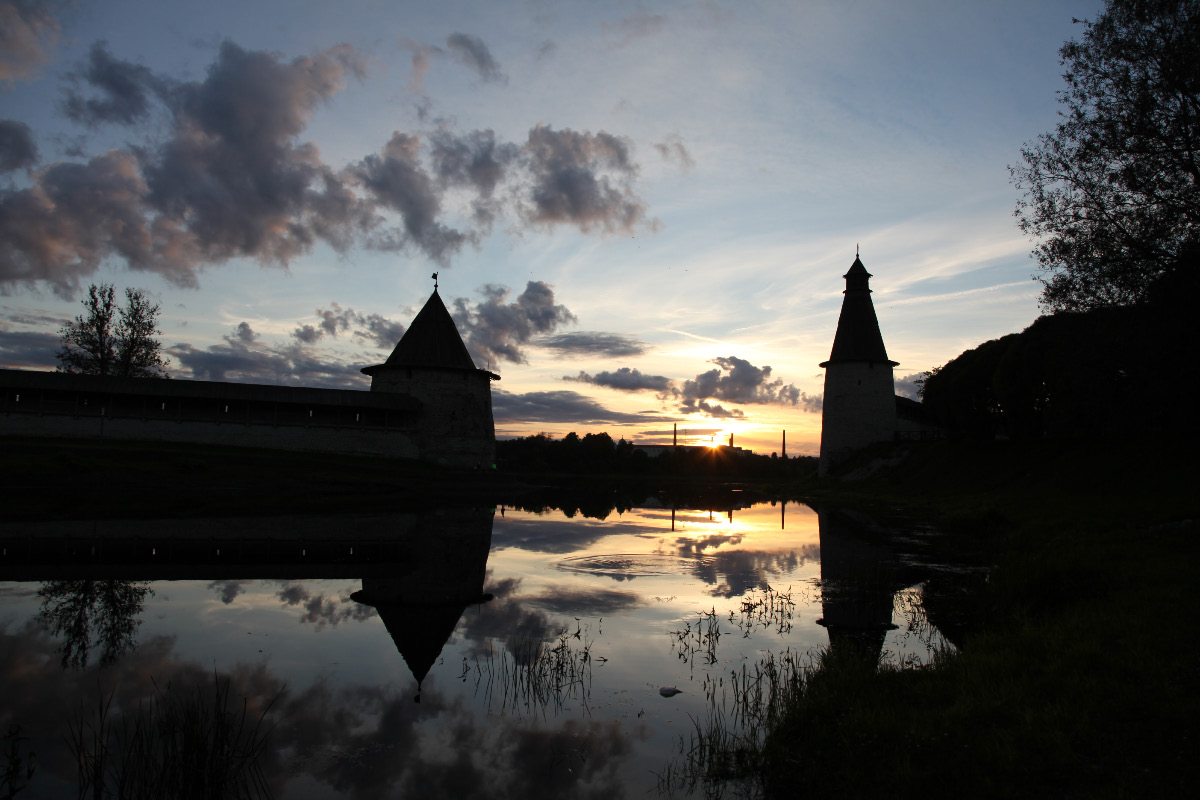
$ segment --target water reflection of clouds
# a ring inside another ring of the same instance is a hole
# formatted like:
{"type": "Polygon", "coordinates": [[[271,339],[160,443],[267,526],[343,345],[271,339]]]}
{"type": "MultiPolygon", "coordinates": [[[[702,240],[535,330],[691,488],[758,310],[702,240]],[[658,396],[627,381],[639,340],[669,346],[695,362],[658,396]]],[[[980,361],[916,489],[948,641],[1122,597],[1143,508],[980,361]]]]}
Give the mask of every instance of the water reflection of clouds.
{"type": "MultiPolygon", "coordinates": [[[[317,631],[347,621],[360,622],[378,615],[374,607],[358,603],[352,600],[349,592],[333,596],[323,592],[315,593],[302,583],[289,581],[273,581],[281,587],[274,594],[286,607],[301,607],[300,623],[316,624],[317,631]]],[[[224,605],[231,605],[240,596],[247,592],[247,587],[259,582],[252,580],[213,580],[206,587],[215,593],[224,605]]]]}
{"type": "Polygon", "coordinates": [[[504,642],[506,649],[516,657],[524,652],[522,645],[529,642],[549,642],[569,628],[577,627],[577,618],[599,618],[642,607],[645,603],[637,594],[609,589],[553,586],[544,588],[535,593],[525,594],[520,592],[521,579],[510,578],[494,581],[489,573],[485,586],[495,599],[487,603],[469,608],[464,614],[456,632],[468,642],[467,655],[478,656],[487,653],[493,640],[504,642]]]}
{"type": "Polygon", "coordinates": [[[511,517],[498,518],[493,522],[492,545],[494,550],[510,548],[547,553],[566,553],[584,549],[614,532],[611,526],[581,524],[564,520],[522,519],[511,517]]]}
{"type": "Polygon", "coordinates": [[[4,728],[19,723],[28,749],[38,753],[38,770],[30,786],[31,795],[72,794],[78,767],[63,744],[63,725],[79,713],[81,697],[97,701],[113,692],[113,709],[135,709],[146,704],[166,687],[183,692],[229,680],[231,698],[240,710],[242,697],[252,720],[275,699],[267,720],[272,727],[260,762],[273,796],[287,795],[288,784],[307,777],[354,798],[426,796],[551,798],[563,796],[609,798],[623,795],[620,768],[646,733],[610,722],[570,720],[548,726],[493,716],[480,717],[462,703],[431,687],[424,690],[421,705],[395,686],[356,685],[338,688],[319,680],[301,690],[290,689],[264,662],[215,673],[210,666],[178,660],[173,637],[155,637],[105,671],[64,672],[47,666],[53,662],[54,640],[29,626],[14,633],[0,627],[0,678],[7,690],[0,718],[4,728]]]}
{"type": "MultiPolygon", "coordinates": [[[[738,550],[716,553],[703,560],[697,560],[693,574],[711,587],[707,592],[714,597],[732,598],[741,596],[752,590],[763,588],[773,579],[778,581],[793,573],[814,554],[802,551],[768,552],[738,550]]],[[[815,555],[819,561],[819,546],[815,555]]]]}
{"type": "Polygon", "coordinates": [[[601,617],[621,611],[636,609],[645,604],[636,593],[606,589],[559,586],[545,588],[539,595],[527,597],[528,604],[559,614],[589,617],[601,617]]]}
{"type": "Polygon", "coordinates": [[[216,592],[217,595],[223,604],[230,605],[238,596],[244,592],[247,585],[254,583],[254,581],[242,580],[214,580],[209,583],[207,588],[216,592]]]}
{"type": "Polygon", "coordinates": [[[303,623],[314,623],[319,631],[327,625],[335,626],[341,622],[350,620],[362,621],[376,615],[377,611],[374,607],[355,602],[349,595],[334,597],[330,597],[324,594],[315,594],[302,584],[290,583],[283,586],[276,595],[289,606],[302,606],[303,612],[299,620],[303,623]]]}
{"type": "Polygon", "coordinates": [[[743,536],[739,534],[712,534],[699,539],[694,539],[683,537],[677,537],[675,541],[679,552],[684,555],[691,554],[699,555],[709,550],[715,550],[725,545],[737,545],[742,542],[743,536]]]}

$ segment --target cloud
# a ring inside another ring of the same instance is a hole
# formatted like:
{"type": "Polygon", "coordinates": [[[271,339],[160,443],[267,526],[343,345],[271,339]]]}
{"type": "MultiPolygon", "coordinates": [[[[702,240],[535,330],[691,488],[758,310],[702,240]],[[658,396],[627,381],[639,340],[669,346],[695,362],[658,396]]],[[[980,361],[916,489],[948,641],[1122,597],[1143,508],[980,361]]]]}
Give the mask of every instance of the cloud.
{"type": "Polygon", "coordinates": [[[421,92],[424,87],[424,81],[429,69],[431,55],[435,52],[443,52],[438,48],[409,39],[405,38],[399,41],[400,46],[411,51],[412,76],[408,87],[415,92],[421,92]]]}
{"type": "MultiPolygon", "coordinates": [[[[267,662],[243,664],[226,671],[183,659],[174,649],[175,637],[153,637],[99,675],[95,671],[67,672],[42,668],[54,658],[54,639],[33,629],[15,631],[0,625],[0,680],[8,690],[6,711],[11,719],[25,723],[23,748],[39,754],[37,780],[70,786],[76,778],[76,763],[64,744],[65,721],[78,718],[81,700],[90,708],[111,694],[113,708],[133,712],[163,698],[164,692],[213,701],[213,685],[227,687],[228,712],[254,721],[263,714],[271,728],[258,760],[269,793],[278,797],[309,790],[352,797],[462,796],[611,798],[621,795],[620,775],[634,754],[639,731],[616,723],[568,719],[545,726],[521,713],[479,715],[433,685],[424,687],[419,704],[413,702],[411,686],[356,684],[337,686],[319,678],[307,686],[288,686],[267,662]],[[453,731],[453,746],[447,751],[437,732],[453,731]],[[445,760],[419,757],[431,748],[447,754],[445,760]],[[38,720],[56,720],[62,724],[31,724],[38,720]]],[[[486,704],[505,702],[486,683],[482,696],[486,704]]],[[[524,621],[535,615],[545,618],[540,612],[524,612],[524,621]]],[[[498,618],[509,630],[523,631],[498,618]]]]}
{"type": "Polygon", "coordinates": [[[512,292],[509,288],[490,284],[480,288],[483,300],[473,304],[461,297],[454,301],[453,317],[473,358],[490,364],[502,361],[518,364],[527,363],[524,348],[534,335],[552,332],[560,326],[574,322],[576,318],[565,305],[556,304],[552,288],[542,281],[529,281],[524,291],[511,303],[505,302],[512,292]]]}
{"type": "Polygon", "coordinates": [[[620,35],[621,39],[617,46],[622,47],[637,39],[651,36],[663,31],[667,19],[661,15],[652,15],[645,12],[638,12],[633,16],[623,19],[615,25],[605,24],[604,28],[620,35]]]}
{"type": "Polygon", "coordinates": [[[207,588],[216,592],[222,603],[229,606],[238,596],[244,592],[244,587],[252,581],[240,580],[214,580],[209,583],[207,588]]]}
{"type": "Polygon", "coordinates": [[[768,365],[760,368],[741,358],[729,356],[711,359],[719,367],[700,374],[693,379],[685,381],[678,394],[681,399],[680,412],[700,411],[714,417],[725,418],[744,418],[743,412],[707,402],[711,398],[740,404],[767,404],[800,405],[802,398],[809,411],[814,400],[791,384],[784,384],[782,379],[770,380],[772,368],[768,365]]]}
{"type": "Polygon", "coordinates": [[[0,367],[8,369],[30,369],[41,370],[50,369],[58,365],[56,354],[62,345],[58,334],[23,331],[12,331],[0,329],[0,367]]]}
{"type": "Polygon", "coordinates": [[[582,354],[599,355],[614,357],[642,356],[650,347],[646,344],[629,335],[584,331],[540,337],[532,343],[538,347],[557,351],[563,356],[582,354]]]}
{"type": "MultiPolygon", "coordinates": [[[[83,126],[110,124],[142,129],[145,144],[33,170],[28,186],[0,191],[0,285],[45,283],[66,298],[107,259],[117,258],[133,269],[152,271],[180,286],[197,287],[202,268],[243,258],[282,267],[323,241],[339,253],[358,245],[380,250],[415,253],[444,266],[467,245],[478,246],[500,216],[510,216],[513,230],[570,225],[585,233],[612,233],[657,227],[635,189],[639,171],[628,139],[608,133],[534,126],[523,143],[505,142],[489,129],[458,133],[443,120],[427,135],[395,130],[381,149],[336,169],[325,163],[316,147],[300,139],[316,110],[364,72],[361,56],[347,44],[289,60],[277,53],[246,50],[226,40],[201,81],[178,81],[112,55],[103,41],[94,45],[85,61],[71,74],[63,105],[68,118],[83,126]]],[[[29,127],[16,121],[0,124],[0,166],[6,171],[33,167],[38,155],[29,127]]],[[[482,41],[458,33],[450,38],[453,53],[493,80],[500,73],[482,41]]],[[[445,52],[413,43],[415,73],[431,54],[445,52]]]]}
{"type": "Polygon", "coordinates": [[[356,602],[348,595],[332,598],[322,593],[314,595],[307,587],[299,584],[286,583],[276,595],[289,606],[301,606],[303,611],[300,618],[301,623],[313,623],[318,631],[328,626],[335,626],[344,621],[361,621],[376,616],[377,612],[374,607],[356,602]]]}
{"type": "Polygon", "coordinates": [[[402,323],[394,322],[378,314],[365,315],[350,308],[343,309],[338,302],[332,302],[330,309],[318,308],[315,312],[320,322],[316,325],[303,324],[292,331],[291,336],[303,344],[314,344],[325,336],[335,337],[341,332],[352,330],[353,336],[366,341],[380,348],[393,348],[403,335],[405,327],[402,323]]]}
{"type": "Polygon", "coordinates": [[[626,367],[622,367],[613,372],[606,371],[591,375],[581,371],[577,377],[564,376],[562,380],[587,383],[628,392],[645,391],[652,391],[660,393],[666,393],[671,391],[673,384],[671,380],[664,376],[646,375],[637,370],[626,367]]]}
{"type": "Polygon", "coordinates": [[[477,241],[475,236],[446,226],[437,219],[441,212],[440,192],[420,162],[420,139],[397,131],[380,153],[367,156],[352,171],[376,203],[401,214],[402,230],[391,230],[373,237],[372,247],[383,250],[402,250],[415,248],[439,264],[448,264],[450,256],[459,251],[465,243],[477,241]]]}
{"type": "Polygon", "coordinates": [[[116,251],[132,265],[150,269],[153,234],[144,220],[142,202],[148,191],[133,154],[112,150],[85,163],[58,163],[35,173],[33,185],[26,189],[0,192],[0,283],[46,281],[62,296],[71,295],[81,274],[94,271],[105,257],[116,251]]]}
{"type": "Polygon", "coordinates": [[[498,143],[492,130],[477,130],[459,135],[442,126],[431,135],[431,159],[435,173],[442,185],[461,186],[471,186],[484,198],[490,198],[498,185],[505,177],[508,166],[514,162],[519,154],[519,147],[510,143],[498,143]]]}
{"type": "Polygon", "coordinates": [[[157,76],[147,67],[115,59],[109,54],[106,42],[97,42],[92,46],[86,65],[68,77],[77,86],[83,82],[97,91],[101,96],[86,98],[74,87],[67,89],[62,108],[70,120],[91,126],[106,123],[130,125],[149,115],[153,96],[168,100],[172,86],[168,81],[157,76]]]}
{"type": "Polygon", "coordinates": [[[595,401],[576,392],[566,390],[533,392],[521,394],[514,394],[493,388],[493,414],[497,424],[517,422],[536,422],[584,424],[598,424],[649,423],[663,418],[655,414],[617,412],[605,408],[595,401]]]}
{"type": "Polygon", "coordinates": [[[292,336],[303,344],[313,344],[319,340],[322,336],[323,332],[310,324],[306,324],[293,330],[292,336]]]}
{"type": "Polygon", "coordinates": [[[0,173],[5,173],[34,166],[38,158],[38,151],[29,126],[22,122],[9,120],[0,120],[0,173]]]}
{"type": "Polygon", "coordinates": [[[523,154],[525,163],[532,179],[524,197],[523,216],[526,222],[535,226],[565,223],[576,225],[583,233],[598,229],[605,232],[628,231],[647,223],[644,202],[632,191],[632,183],[637,173],[637,165],[632,161],[629,140],[603,132],[595,134],[564,129],[557,131],[547,126],[540,125],[530,130],[523,154]]]}
{"type": "Polygon", "coordinates": [[[919,393],[921,387],[916,381],[923,381],[927,373],[922,372],[911,374],[895,380],[895,390],[896,394],[915,400],[920,400],[919,393]]]}
{"type": "Polygon", "coordinates": [[[48,59],[48,51],[55,43],[61,27],[55,13],[62,3],[42,0],[0,0],[0,83],[10,83],[17,79],[29,76],[48,59]]]}
{"type": "Polygon", "coordinates": [[[720,419],[745,419],[745,413],[739,409],[728,409],[718,404],[711,404],[704,400],[697,401],[686,401],[680,406],[680,410],[685,413],[690,413],[696,411],[703,413],[710,417],[720,419]]]}
{"type": "Polygon", "coordinates": [[[525,598],[526,603],[555,613],[599,617],[609,616],[618,612],[638,608],[644,605],[639,595],[629,592],[599,588],[582,589],[577,587],[557,586],[548,588],[538,595],[525,598]]]}
{"type": "Polygon", "coordinates": [[[483,40],[477,37],[461,33],[456,33],[449,36],[446,43],[449,53],[458,61],[477,73],[484,82],[507,82],[507,78],[502,71],[483,40]]]}
{"type": "Polygon", "coordinates": [[[685,172],[694,168],[695,163],[678,134],[670,134],[664,141],[653,145],[665,162],[677,161],[685,172]]]}
{"type": "Polygon", "coordinates": [[[254,331],[248,323],[243,321],[238,324],[235,329],[234,336],[240,341],[249,343],[254,341],[258,338],[258,334],[254,331]]]}
{"type": "Polygon", "coordinates": [[[245,322],[239,324],[233,333],[223,337],[223,343],[200,349],[188,343],[175,344],[166,351],[175,358],[179,369],[186,370],[188,374],[173,373],[177,376],[201,380],[312,386],[328,388],[368,388],[369,380],[359,372],[365,363],[346,364],[339,360],[328,360],[312,349],[301,344],[274,346],[261,342],[245,322]]]}
{"type": "Polygon", "coordinates": [[[358,329],[353,332],[354,336],[365,340],[382,349],[392,349],[402,337],[406,329],[403,323],[392,321],[378,314],[373,313],[359,318],[359,324],[365,325],[365,329],[358,329]]]}
{"type": "MultiPolygon", "coordinates": [[[[115,252],[133,268],[154,271],[179,285],[195,286],[198,267],[242,256],[280,265],[308,249],[319,238],[342,250],[357,232],[377,223],[370,210],[347,189],[340,177],[322,163],[314,146],[295,142],[315,108],[342,88],[346,76],[362,71],[355,53],[345,46],[286,62],[276,54],[246,51],[226,41],[203,81],[176,85],[165,104],[171,118],[165,141],[130,152],[114,150],[83,163],[60,163],[36,173],[30,188],[0,194],[0,282],[49,282],[59,294],[71,295],[81,276],[93,272],[104,258],[115,252]]],[[[102,98],[91,103],[77,96],[76,113],[88,121],[124,121],[143,117],[148,88],[156,80],[138,66],[114,60],[102,49],[92,51],[102,98]]]]}

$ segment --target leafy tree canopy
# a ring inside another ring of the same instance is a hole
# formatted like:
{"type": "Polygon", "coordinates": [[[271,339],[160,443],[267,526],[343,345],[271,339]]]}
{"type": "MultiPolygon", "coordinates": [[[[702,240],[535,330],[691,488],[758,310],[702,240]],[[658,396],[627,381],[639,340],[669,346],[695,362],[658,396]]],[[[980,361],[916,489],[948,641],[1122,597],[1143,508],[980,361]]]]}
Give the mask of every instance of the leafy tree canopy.
{"type": "Polygon", "coordinates": [[[60,329],[61,348],[57,355],[59,362],[58,371],[67,373],[132,377],[169,377],[166,371],[169,361],[163,356],[157,336],[161,334],[158,325],[159,305],[150,301],[141,289],[125,289],[126,304],[117,308],[113,285],[103,284],[90,286],[87,295],[82,301],[85,311],[60,329]]]}
{"type": "Polygon", "coordinates": [[[1084,33],[1079,41],[1069,40],[1060,50],[1067,88],[1058,94],[1065,108],[1056,129],[1022,148],[1023,163],[1010,169],[1013,182],[1024,194],[1015,211],[1021,229],[1039,241],[1033,253],[1040,265],[1044,307],[1055,312],[1142,303],[1153,284],[1183,262],[1180,255],[1200,241],[1200,0],[1108,0],[1104,12],[1094,21],[1083,21],[1084,33]]]}

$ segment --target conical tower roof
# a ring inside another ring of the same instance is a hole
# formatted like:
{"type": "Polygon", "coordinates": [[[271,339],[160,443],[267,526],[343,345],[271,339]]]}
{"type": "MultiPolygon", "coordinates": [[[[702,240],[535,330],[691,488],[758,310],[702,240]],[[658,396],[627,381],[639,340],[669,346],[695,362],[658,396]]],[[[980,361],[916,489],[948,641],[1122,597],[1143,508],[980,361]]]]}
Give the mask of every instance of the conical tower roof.
{"type": "MultiPolygon", "coordinates": [[[[424,306],[414,319],[382,367],[419,367],[464,370],[476,370],[475,365],[451,316],[435,288],[424,306]]],[[[368,374],[379,367],[369,367],[362,370],[368,374]]]]}
{"type": "Polygon", "coordinates": [[[845,276],[846,288],[830,359],[819,366],[824,367],[833,363],[859,362],[897,364],[888,358],[871,298],[869,283],[870,276],[858,255],[845,276]]]}

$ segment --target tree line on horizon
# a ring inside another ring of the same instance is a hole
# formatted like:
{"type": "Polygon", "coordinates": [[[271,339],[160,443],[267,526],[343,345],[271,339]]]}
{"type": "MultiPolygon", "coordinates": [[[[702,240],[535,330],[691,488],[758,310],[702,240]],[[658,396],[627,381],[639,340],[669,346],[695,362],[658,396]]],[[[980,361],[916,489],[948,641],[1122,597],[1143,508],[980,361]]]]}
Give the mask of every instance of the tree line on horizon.
{"type": "Polygon", "coordinates": [[[805,456],[781,458],[773,452],[770,456],[718,447],[668,449],[653,458],[624,439],[614,440],[607,432],[586,434],[582,437],[571,431],[559,440],[545,433],[496,441],[497,464],[506,471],[541,474],[608,475],[629,475],[640,476],[663,475],[699,477],[720,477],[724,479],[755,479],[796,477],[816,470],[817,459],[805,456]]]}

